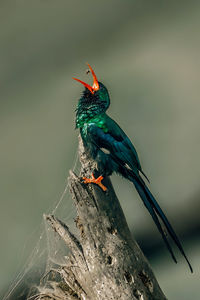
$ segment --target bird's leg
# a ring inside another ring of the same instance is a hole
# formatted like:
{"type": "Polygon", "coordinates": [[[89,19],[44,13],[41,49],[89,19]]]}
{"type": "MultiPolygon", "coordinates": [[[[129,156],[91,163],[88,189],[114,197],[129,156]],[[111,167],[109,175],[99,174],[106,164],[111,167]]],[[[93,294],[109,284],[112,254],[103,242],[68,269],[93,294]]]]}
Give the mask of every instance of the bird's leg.
{"type": "Polygon", "coordinates": [[[98,178],[95,178],[93,172],[92,174],[92,178],[88,178],[84,177],[83,178],[85,184],[90,183],[94,183],[98,185],[103,191],[106,191],[107,189],[102,183],[101,181],[103,180],[103,176],[99,176],[98,178]]]}

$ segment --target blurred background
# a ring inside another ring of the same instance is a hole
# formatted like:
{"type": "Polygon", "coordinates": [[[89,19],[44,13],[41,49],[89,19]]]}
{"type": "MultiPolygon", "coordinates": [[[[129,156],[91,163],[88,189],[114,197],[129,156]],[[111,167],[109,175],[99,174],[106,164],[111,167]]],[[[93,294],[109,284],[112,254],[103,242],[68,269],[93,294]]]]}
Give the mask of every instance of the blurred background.
{"type": "MultiPolygon", "coordinates": [[[[200,223],[199,213],[200,209],[200,170],[199,166],[200,138],[199,128],[200,116],[200,1],[186,1],[134,0],[136,1],[103,0],[99,1],[27,0],[10,1],[0,0],[0,97],[1,101],[0,118],[0,236],[1,243],[0,268],[0,295],[4,293],[17,275],[35,242],[33,236],[42,222],[42,215],[58,200],[64,189],[69,170],[74,167],[78,132],[74,130],[75,108],[83,87],[71,79],[75,76],[91,84],[91,75],[86,75],[86,62],[90,63],[99,78],[109,88],[111,99],[109,113],[127,133],[136,147],[144,170],[151,182],[151,189],[177,232],[194,269],[194,274],[190,274],[187,264],[176,250],[178,265],[174,264],[164,245],[156,228],[134,189],[130,183],[117,176],[111,177],[133,234],[148,258],[164,292],[170,300],[199,299],[200,239],[199,235],[200,223]]],[[[70,213],[73,209],[68,199],[65,205],[66,217],[73,222],[70,213]]]]}

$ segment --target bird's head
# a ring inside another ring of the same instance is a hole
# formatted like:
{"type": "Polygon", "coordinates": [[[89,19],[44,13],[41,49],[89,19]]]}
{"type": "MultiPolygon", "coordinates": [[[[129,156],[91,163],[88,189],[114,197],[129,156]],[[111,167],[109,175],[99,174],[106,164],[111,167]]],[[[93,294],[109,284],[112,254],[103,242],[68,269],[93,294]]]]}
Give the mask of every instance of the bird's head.
{"type": "Polygon", "coordinates": [[[78,111],[80,108],[80,111],[86,110],[94,113],[95,114],[102,113],[100,112],[105,112],[108,108],[110,104],[110,99],[107,88],[100,82],[97,79],[97,77],[95,73],[89,64],[88,65],[93,77],[93,85],[91,86],[83,81],[76,78],[72,78],[75,80],[79,82],[83,85],[85,86],[85,91],[84,89],[83,94],[79,101],[78,106],[78,111]]]}

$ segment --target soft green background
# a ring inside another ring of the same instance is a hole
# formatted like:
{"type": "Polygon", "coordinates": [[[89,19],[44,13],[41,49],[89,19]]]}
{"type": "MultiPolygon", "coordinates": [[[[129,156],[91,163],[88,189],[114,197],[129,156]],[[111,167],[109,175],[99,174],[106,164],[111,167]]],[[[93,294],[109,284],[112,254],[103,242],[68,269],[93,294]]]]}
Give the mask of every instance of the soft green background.
{"type": "MultiPolygon", "coordinates": [[[[177,252],[179,264],[175,265],[164,248],[158,255],[150,256],[150,261],[160,284],[169,299],[174,300],[199,299],[199,270],[200,244],[197,238],[200,226],[199,217],[200,206],[199,202],[200,188],[199,184],[200,172],[199,164],[200,146],[200,6],[200,1],[163,1],[139,0],[131,1],[107,0],[98,1],[30,0],[0,1],[0,94],[1,104],[0,115],[0,239],[1,243],[0,268],[0,291],[5,290],[16,275],[23,264],[18,262],[24,260],[34,243],[29,239],[42,221],[42,214],[48,210],[60,196],[64,188],[69,169],[73,167],[77,143],[78,132],[74,132],[74,112],[82,87],[72,79],[72,75],[91,84],[91,76],[85,74],[86,62],[90,63],[96,72],[98,77],[109,89],[112,103],[109,112],[122,126],[136,146],[144,169],[151,181],[151,189],[156,196],[183,242],[196,274],[191,275],[185,262],[177,252]]],[[[114,184],[133,233],[139,238],[152,235],[156,241],[161,239],[131,184],[120,178],[113,176],[114,184]]]]}

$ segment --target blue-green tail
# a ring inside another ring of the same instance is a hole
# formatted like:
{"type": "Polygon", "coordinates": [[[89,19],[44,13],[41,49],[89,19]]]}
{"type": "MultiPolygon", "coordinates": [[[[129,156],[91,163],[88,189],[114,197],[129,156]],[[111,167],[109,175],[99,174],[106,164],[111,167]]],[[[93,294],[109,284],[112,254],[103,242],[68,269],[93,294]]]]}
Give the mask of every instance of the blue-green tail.
{"type": "Polygon", "coordinates": [[[152,217],[158,229],[161,234],[166,245],[174,261],[177,263],[177,261],[175,257],[171,247],[167,239],[166,233],[164,231],[161,225],[159,218],[160,218],[165,226],[166,229],[169,234],[188,263],[190,270],[193,274],[193,270],[191,265],[188,259],[185,254],[182,246],[177,236],[167,218],[152,194],[141,178],[133,178],[131,181],[134,183],[135,187],[139,194],[144,204],[148,210],[152,217]]]}

